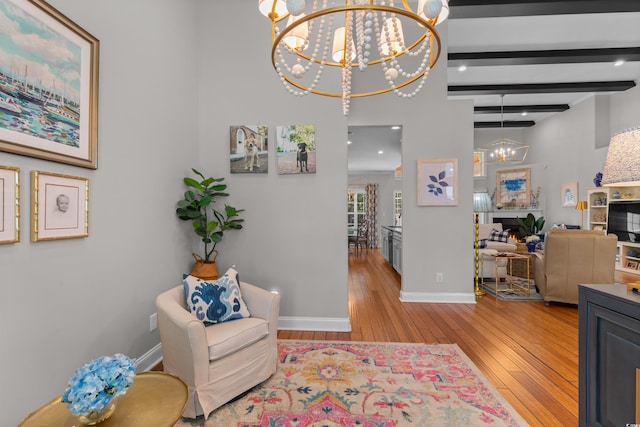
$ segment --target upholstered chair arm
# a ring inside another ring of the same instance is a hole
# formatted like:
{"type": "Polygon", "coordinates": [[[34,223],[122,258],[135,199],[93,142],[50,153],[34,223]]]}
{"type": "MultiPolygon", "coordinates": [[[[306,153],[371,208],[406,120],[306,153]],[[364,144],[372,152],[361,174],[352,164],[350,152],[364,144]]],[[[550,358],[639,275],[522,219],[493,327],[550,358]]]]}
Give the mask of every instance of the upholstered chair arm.
{"type": "Polygon", "coordinates": [[[156,298],[157,318],[161,338],[164,370],[181,378],[189,384],[199,385],[209,382],[208,372],[209,356],[204,324],[185,309],[183,286],[179,286],[161,294],[156,298]]]}
{"type": "Polygon", "coordinates": [[[242,297],[247,305],[252,317],[256,317],[264,319],[269,322],[269,333],[276,335],[279,315],[279,308],[281,296],[242,281],[240,285],[242,297]]]}

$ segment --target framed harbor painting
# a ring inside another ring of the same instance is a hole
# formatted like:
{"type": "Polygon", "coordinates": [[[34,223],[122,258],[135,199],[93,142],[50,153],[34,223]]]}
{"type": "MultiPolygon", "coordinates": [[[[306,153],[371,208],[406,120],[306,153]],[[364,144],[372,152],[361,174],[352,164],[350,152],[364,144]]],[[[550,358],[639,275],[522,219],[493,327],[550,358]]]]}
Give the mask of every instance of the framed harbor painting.
{"type": "Polygon", "coordinates": [[[99,56],[99,41],[52,6],[41,0],[0,0],[0,20],[2,24],[2,36],[0,40],[0,150],[93,169],[97,168],[98,68],[99,56]]]}
{"type": "Polygon", "coordinates": [[[418,160],[418,206],[456,206],[458,203],[458,163],[457,159],[428,159],[426,160],[418,160]]]}
{"type": "Polygon", "coordinates": [[[0,166],[0,244],[5,243],[14,243],[20,240],[19,228],[20,208],[20,199],[19,168],[4,166],[0,166]]]}
{"type": "Polygon", "coordinates": [[[31,174],[31,241],[66,239],[88,237],[88,222],[89,182],[87,178],[44,172],[33,170],[31,174]]]}

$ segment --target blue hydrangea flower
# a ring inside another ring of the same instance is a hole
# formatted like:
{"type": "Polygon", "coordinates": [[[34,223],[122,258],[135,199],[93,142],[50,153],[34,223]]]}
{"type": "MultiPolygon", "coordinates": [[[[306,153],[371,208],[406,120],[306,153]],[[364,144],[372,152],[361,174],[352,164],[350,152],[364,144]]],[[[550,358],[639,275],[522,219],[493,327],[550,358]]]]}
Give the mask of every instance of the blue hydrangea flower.
{"type": "Polygon", "coordinates": [[[62,402],[69,403],[68,407],[74,416],[83,415],[103,410],[114,398],[125,394],[128,388],[132,384],[135,373],[135,362],[127,356],[118,353],[113,356],[104,356],[94,360],[78,368],[70,380],[62,398],[62,402]]]}

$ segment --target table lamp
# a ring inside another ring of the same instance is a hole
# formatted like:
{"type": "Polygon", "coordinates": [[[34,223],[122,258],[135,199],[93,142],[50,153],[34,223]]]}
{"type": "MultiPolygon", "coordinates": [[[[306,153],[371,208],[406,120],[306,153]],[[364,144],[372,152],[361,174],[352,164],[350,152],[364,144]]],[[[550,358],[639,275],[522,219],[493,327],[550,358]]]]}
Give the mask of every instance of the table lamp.
{"type": "Polygon", "coordinates": [[[581,210],[581,229],[584,229],[584,210],[587,209],[588,206],[587,201],[578,201],[576,205],[576,209],[581,210]]]}
{"type": "Polygon", "coordinates": [[[475,238],[474,242],[475,256],[475,277],[474,292],[477,298],[485,295],[485,292],[480,289],[479,284],[479,213],[484,212],[490,212],[492,209],[492,204],[491,199],[487,191],[483,190],[481,191],[474,191],[473,196],[474,217],[475,225],[475,238]]]}

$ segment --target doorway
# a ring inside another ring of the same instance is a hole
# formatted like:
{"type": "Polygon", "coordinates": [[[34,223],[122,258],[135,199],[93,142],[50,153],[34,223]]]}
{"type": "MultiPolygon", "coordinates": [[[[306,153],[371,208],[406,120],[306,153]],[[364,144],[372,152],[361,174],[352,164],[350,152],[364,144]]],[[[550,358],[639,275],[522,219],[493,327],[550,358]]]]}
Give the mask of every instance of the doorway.
{"type": "MultiPolygon", "coordinates": [[[[357,232],[359,223],[366,221],[369,235],[368,242],[369,251],[381,251],[383,239],[382,227],[388,226],[401,227],[402,197],[402,126],[382,125],[348,126],[348,180],[347,203],[347,232],[352,235],[357,232]]],[[[349,256],[355,256],[352,252],[349,256]]]]}

